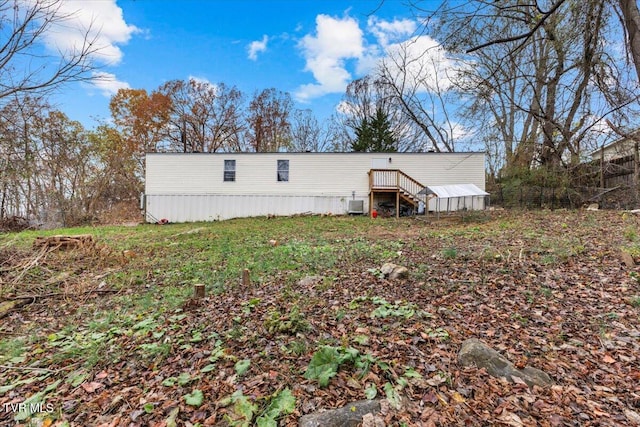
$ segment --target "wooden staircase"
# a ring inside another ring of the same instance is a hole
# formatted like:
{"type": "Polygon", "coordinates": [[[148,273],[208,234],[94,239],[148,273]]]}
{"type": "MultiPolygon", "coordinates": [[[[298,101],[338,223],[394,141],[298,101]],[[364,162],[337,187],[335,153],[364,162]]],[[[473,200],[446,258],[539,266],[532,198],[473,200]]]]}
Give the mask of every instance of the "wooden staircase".
{"type": "Polygon", "coordinates": [[[418,194],[426,187],[410,176],[398,169],[371,169],[369,172],[369,179],[370,215],[373,208],[374,195],[377,193],[394,193],[396,197],[395,205],[396,209],[396,217],[399,217],[400,209],[401,200],[417,208],[420,202],[424,203],[426,207],[427,198],[426,194],[418,194]]]}

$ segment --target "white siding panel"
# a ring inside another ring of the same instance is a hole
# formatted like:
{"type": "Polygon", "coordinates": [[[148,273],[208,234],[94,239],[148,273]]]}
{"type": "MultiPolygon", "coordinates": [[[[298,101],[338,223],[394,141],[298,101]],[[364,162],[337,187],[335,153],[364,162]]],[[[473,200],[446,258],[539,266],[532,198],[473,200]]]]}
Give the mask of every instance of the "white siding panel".
{"type": "Polygon", "coordinates": [[[146,205],[148,216],[147,220],[151,222],[161,219],[167,219],[171,222],[189,222],[222,220],[241,217],[264,216],[271,215],[286,216],[304,213],[320,214],[329,213],[339,215],[346,214],[347,208],[347,199],[342,197],[294,196],[241,195],[237,196],[225,195],[146,195],[146,205]]]}
{"type": "MultiPolygon", "coordinates": [[[[263,194],[310,195],[350,195],[351,191],[368,192],[368,173],[373,159],[381,154],[359,153],[244,153],[226,154],[147,154],[146,194],[222,194],[243,195],[263,194]],[[288,159],[290,163],[290,182],[280,182],[276,180],[277,159],[288,159]],[[224,159],[236,159],[236,182],[223,182],[224,159]]],[[[425,185],[438,185],[472,183],[484,190],[484,153],[391,153],[389,168],[399,169],[425,185]]]]}

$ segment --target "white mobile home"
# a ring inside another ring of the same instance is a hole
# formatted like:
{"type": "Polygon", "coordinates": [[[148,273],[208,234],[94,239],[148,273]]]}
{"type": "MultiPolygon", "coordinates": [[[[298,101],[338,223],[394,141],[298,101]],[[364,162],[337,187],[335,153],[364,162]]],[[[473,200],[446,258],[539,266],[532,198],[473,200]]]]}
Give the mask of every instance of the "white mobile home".
{"type": "Polygon", "coordinates": [[[310,213],[345,214],[355,210],[367,213],[385,201],[396,206],[404,204],[417,206],[427,200],[418,194],[427,185],[472,184],[485,190],[484,153],[471,153],[154,153],[147,154],[144,205],[147,220],[154,222],[162,218],[172,222],[211,221],[240,217],[310,213]]]}

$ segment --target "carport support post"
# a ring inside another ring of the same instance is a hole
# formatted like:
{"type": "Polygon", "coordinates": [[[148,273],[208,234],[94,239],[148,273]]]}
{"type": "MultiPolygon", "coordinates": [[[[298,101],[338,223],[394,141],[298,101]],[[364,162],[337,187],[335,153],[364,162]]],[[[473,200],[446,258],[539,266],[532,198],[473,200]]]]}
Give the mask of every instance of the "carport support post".
{"type": "Polygon", "coordinates": [[[371,217],[373,212],[373,199],[374,201],[373,191],[370,191],[369,196],[369,217],[371,217]]]}

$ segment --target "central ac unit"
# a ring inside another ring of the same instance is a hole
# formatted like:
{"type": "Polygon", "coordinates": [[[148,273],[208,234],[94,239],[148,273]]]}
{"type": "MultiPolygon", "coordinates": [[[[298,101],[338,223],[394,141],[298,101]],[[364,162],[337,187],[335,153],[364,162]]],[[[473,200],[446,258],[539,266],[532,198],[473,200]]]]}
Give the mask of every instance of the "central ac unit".
{"type": "Polygon", "coordinates": [[[348,214],[364,214],[364,201],[362,200],[349,200],[348,209],[348,214]]]}

